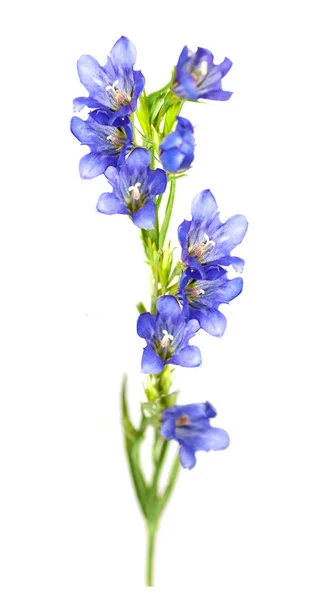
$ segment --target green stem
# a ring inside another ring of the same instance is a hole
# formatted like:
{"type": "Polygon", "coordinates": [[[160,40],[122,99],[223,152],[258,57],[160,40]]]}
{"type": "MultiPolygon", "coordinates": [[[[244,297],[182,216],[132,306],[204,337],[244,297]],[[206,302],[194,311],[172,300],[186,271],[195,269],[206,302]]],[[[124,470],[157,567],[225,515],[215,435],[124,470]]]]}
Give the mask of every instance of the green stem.
{"type": "Polygon", "coordinates": [[[174,460],[172,466],[168,483],[165,491],[161,499],[160,500],[160,511],[161,513],[164,509],[170,497],[177,479],[179,472],[180,468],[180,464],[179,455],[177,455],[174,460]]]}
{"type": "Polygon", "coordinates": [[[159,458],[156,465],[153,477],[152,486],[154,493],[155,497],[157,497],[157,492],[158,482],[161,472],[166,455],[168,450],[169,444],[168,440],[163,440],[159,456],[159,458]]]}
{"type": "Polygon", "coordinates": [[[176,186],[176,180],[177,179],[173,178],[170,183],[170,189],[169,196],[166,208],[165,216],[162,225],[159,235],[159,249],[162,249],[164,244],[169,225],[173,208],[175,194],[176,186]]]}
{"type": "Polygon", "coordinates": [[[153,570],[154,572],[154,555],[155,543],[157,528],[153,525],[148,524],[148,536],[147,549],[146,572],[146,587],[153,587],[154,583],[153,570]]]}

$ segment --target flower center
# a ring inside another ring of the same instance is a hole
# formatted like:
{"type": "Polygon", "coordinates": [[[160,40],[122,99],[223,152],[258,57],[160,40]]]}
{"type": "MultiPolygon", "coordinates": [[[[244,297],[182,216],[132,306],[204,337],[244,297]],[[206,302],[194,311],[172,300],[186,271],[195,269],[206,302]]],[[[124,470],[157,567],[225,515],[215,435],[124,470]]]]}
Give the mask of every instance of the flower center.
{"type": "Polygon", "coordinates": [[[175,420],[175,421],[177,427],[186,426],[190,425],[190,420],[188,416],[189,415],[183,414],[175,420]]]}
{"type": "Polygon", "coordinates": [[[107,93],[109,92],[111,93],[112,103],[115,105],[114,108],[118,108],[121,106],[127,105],[129,104],[131,99],[129,95],[121,90],[117,89],[119,82],[117,79],[112,85],[109,85],[105,88],[107,93]]]}
{"type": "Polygon", "coordinates": [[[196,84],[201,83],[206,76],[208,72],[208,64],[206,61],[202,61],[197,69],[194,69],[191,74],[196,84]]]}
{"type": "Polygon", "coordinates": [[[204,256],[204,255],[210,246],[214,247],[216,245],[214,241],[209,239],[209,237],[205,232],[204,237],[205,241],[199,244],[193,245],[188,247],[188,251],[189,255],[199,259],[204,256]]]}
{"type": "Polygon", "coordinates": [[[200,289],[195,287],[191,287],[189,293],[189,294],[192,298],[196,298],[200,295],[206,294],[205,293],[205,292],[201,287],[200,289]]]}
{"type": "Polygon", "coordinates": [[[137,183],[129,187],[128,190],[130,192],[132,201],[137,201],[140,199],[141,195],[138,188],[142,185],[140,184],[142,183],[138,182],[137,183]]]}
{"type": "Polygon", "coordinates": [[[162,339],[160,342],[160,346],[163,348],[168,348],[171,344],[174,339],[174,337],[170,334],[169,334],[167,330],[163,329],[162,332],[164,334],[162,339]]]}

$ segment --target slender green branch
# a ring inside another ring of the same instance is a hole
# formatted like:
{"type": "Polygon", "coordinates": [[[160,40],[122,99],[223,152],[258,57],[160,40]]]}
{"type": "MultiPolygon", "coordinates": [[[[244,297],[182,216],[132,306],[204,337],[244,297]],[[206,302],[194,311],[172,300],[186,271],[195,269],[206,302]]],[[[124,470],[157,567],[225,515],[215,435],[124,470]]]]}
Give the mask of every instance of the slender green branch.
{"type": "Polygon", "coordinates": [[[159,249],[162,249],[164,244],[169,225],[173,208],[175,194],[176,186],[176,180],[175,178],[170,181],[170,189],[169,196],[166,208],[165,216],[160,230],[159,237],[159,249]]]}
{"type": "Polygon", "coordinates": [[[161,513],[164,509],[170,497],[177,479],[179,473],[180,467],[180,462],[179,455],[177,455],[174,460],[172,466],[170,474],[168,483],[164,493],[161,499],[160,500],[160,511],[161,513]]]}
{"type": "Polygon", "coordinates": [[[154,557],[155,543],[157,528],[151,527],[153,526],[148,526],[148,539],[147,550],[146,573],[146,586],[151,588],[154,584],[153,582],[154,580],[153,576],[154,564],[154,557]]]}
{"type": "Polygon", "coordinates": [[[159,456],[154,472],[153,477],[152,483],[152,487],[155,497],[157,497],[158,491],[158,483],[159,479],[167,452],[168,451],[169,443],[168,441],[163,439],[159,456]]]}

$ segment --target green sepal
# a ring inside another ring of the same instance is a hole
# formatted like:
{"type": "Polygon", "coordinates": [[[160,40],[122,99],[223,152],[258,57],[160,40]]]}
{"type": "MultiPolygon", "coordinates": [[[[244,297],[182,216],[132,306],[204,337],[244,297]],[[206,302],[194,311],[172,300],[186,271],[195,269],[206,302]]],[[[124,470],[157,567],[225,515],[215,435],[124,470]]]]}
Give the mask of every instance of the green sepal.
{"type": "Polygon", "coordinates": [[[176,121],[176,118],[180,113],[184,103],[184,101],[180,100],[174,104],[170,105],[166,112],[166,114],[164,124],[163,134],[164,136],[171,132],[172,129],[176,121]]]}
{"type": "Polygon", "coordinates": [[[147,310],[145,306],[142,302],[140,302],[136,305],[137,311],[138,309],[139,314],[141,314],[145,312],[147,312],[147,310]]]}

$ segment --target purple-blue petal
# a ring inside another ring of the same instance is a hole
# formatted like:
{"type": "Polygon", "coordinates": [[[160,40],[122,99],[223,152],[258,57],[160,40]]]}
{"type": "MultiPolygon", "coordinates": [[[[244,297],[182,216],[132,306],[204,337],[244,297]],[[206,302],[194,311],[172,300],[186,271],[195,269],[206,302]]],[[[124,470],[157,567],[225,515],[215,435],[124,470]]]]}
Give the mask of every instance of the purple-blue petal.
{"type": "Polygon", "coordinates": [[[182,248],[186,248],[188,240],[188,236],[191,224],[191,221],[185,220],[179,225],[178,230],[178,236],[179,242],[182,248]]]}
{"type": "Polygon", "coordinates": [[[162,153],[160,158],[163,166],[165,170],[174,173],[178,172],[181,169],[185,156],[178,148],[173,148],[162,153]]]}
{"type": "Polygon", "coordinates": [[[135,225],[140,228],[149,230],[153,228],[154,226],[156,215],[156,207],[153,200],[150,200],[136,212],[132,214],[132,220],[135,225]]]}
{"type": "Polygon", "coordinates": [[[162,435],[165,439],[170,440],[175,438],[175,422],[173,418],[164,418],[163,421],[162,425],[159,431],[160,435],[162,435]]]}
{"type": "Polygon", "coordinates": [[[92,152],[88,154],[81,158],[79,165],[79,169],[80,175],[82,179],[90,179],[100,175],[104,173],[107,167],[110,163],[110,156],[96,152],[92,152]]]}
{"type": "Polygon", "coordinates": [[[194,451],[193,451],[185,446],[181,446],[179,451],[180,461],[183,468],[190,469],[194,468],[194,467],[196,463],[196,457],[194,451]]]}
{"type": "Polygon", "coordinates": [[[211,309],[207,308],[202,310],[191,310],[191,315],[199,321],[201,328],[205,330],[209,334],[216,337],[222,337],[225,331],[227,323],[226,317],[218,310],[213,308],[211,309]]]}
{"type": "Polygon", "coordinates": [[[137,324],[137,334],[148,342],[150,342],[153,335],[155,331],[156,327],[157,316],[147,312],[142,314],[138,317],[137,324]]]}
{"type": "Polygon", "coordinates": [[[204,451],[214,450],[216,451],[225,449],[229,446],[230,442],[230,438],[227,432],[223,429],[214,427],[210,427],[201,437],[201,448],[197,448],[200,450],[206,450],[204,451]]]}
{"type": "Polygon", "coordinates": [[[158,195],[164,193],[167,185],[167,176],[165,172],[161,169],[157,169],[155,170],[150,170],[148,181],[148,185],[149,189],[150,197],[153,198],[158,195]]]}
{"type": "Polygon", "coordinates": [[[96,208],[98,212],[109,215],[118,214],[129,214],[127,207],[122,203],[120,201],[114,194],[110,193],[104,193],[100,195],[97,203],[96,208]]]}
{"type": "Polygon", "coordinates": [[[199,348],[195,346],[188,346],[181,351],[176,353],[169,359],[168,363],[178,365],[185,367],[191,368],[200,366],[202,362],[201,354],[199,348]]]}
{"type": "Polygon", "coordinates": [[[185,327],[185,341],[188,341],[199,331],[200,327],[199,323],[196,319],[192,319],[188,321],[185,327]]]}
{"type": "Polygon", "coordinates": [[[165,295],[160,297],[157,302],[157,309],[162,318],[163,318],[164,322],[169,321],[179,321],[182,317],[182,312],[178,302],[174,297],[169,295],[165,295]]]}
{"type": "Polygon", "coordinates": [[[122,69],[123,70],[131,71],[136,61],[137,52],[135,47],[133,43],[126,37],[122,36],[116,42],[111,50],[110,55],[111,60],[113,65],[116,70],[122,69]]]}
{"type": "Polygon", "coordinates": [[[213,195],[209,189],[201,191],[193,200],[191,206],[192,218],[201,221],[209,220],[213,219],[218,210],[218,207],[215,199],[213,195]]]}
{"type": "Polygon", "coordinates": [[[212,238],[215,243],[215,261],[218,261],[220,257],[226,257],[243,239],[248,227],[247,219],[242,215],[235,215],[230,218],[213,234],[212,238]]]}
{"type": "Polygon", "coordinates": [[[159,357],[150,345],[147,345],[143,352],[141,366],[141,370],[143,374],[156,374],[160,373],[163,369],[165,365],[164,361],[159,357]]]}

